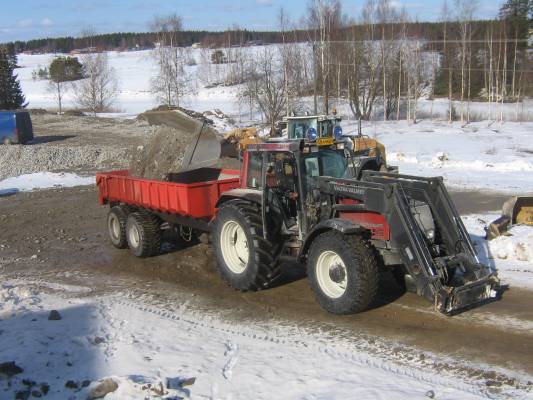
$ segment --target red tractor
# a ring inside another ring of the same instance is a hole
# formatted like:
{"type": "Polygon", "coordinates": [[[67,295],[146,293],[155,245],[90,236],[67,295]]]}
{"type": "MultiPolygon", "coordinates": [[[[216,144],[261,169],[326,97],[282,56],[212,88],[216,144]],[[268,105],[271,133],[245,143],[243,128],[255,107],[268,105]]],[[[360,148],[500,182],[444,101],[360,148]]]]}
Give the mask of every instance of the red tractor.
{"type": "Polygon", "coordinates": [[[240,171],[205,168],[174,174],[171,182],[151,181],[130,176],[126,170],[96,175],[100,202],[111,206],[108,220],[109,234],[113,244],[119,248],[129,247],[136,256],[147,256],[159,253],[162,226],[171,226],[180,232],[202,231],[210,233],[220,275],[230,286],[242,291],[265,289],[280,276],[280,256],[288,256],[306,266],[310,284],[321,307],[335,314],[358,313],[370,307],[376,297],[381,269],[392,268],[407,288],[428,299],[443,313],[449,314],[497,296],[498,280],[493,270],[479,262],[468,234],[440,178],[425,178],[387,173],[365,169],[368,164],[354,157],[342,144],[331,141],[312,142],[301,140],[250,144],[243,153],[240,171]]]}

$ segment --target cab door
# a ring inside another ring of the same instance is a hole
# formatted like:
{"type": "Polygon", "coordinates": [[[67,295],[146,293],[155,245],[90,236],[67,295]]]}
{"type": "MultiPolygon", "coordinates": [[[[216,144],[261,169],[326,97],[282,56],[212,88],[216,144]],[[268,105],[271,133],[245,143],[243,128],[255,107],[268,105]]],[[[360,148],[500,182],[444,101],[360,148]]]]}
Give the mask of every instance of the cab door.
{"type": "Polygon", "coordinates": [[[299,190],[297,183],[297,171],[295,159],[293,154],[289,152],[265,152],[263,160],[263,186],[262,207],[264,232],[282,231],[282,233],[289,234],[294,230],[297,232],[298,222],[298,213],[301,208],[299,190]]]}

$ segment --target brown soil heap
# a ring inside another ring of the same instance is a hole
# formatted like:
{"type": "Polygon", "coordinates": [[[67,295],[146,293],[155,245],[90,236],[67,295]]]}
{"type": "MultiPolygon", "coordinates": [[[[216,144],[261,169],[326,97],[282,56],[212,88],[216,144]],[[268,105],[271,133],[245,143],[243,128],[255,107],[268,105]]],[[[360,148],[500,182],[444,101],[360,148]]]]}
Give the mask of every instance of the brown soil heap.
{"type": "Polygon", "coordinates": [[[213,128],[203,121],[193,118],[178,110],[170,111],[152,111],[141,114],[139,118],[146,120],[151,124],[160,126],[155,133],[144,146],[140,147],[134,152],[130,166],[130,170],[133,175],[149,179],[162,180],[168,180],[168,176],[181,170],[183,160],[186,147],[194,141],[199,131],[203,128],[203,133],[216,134],[216,132],[213,128]]]}

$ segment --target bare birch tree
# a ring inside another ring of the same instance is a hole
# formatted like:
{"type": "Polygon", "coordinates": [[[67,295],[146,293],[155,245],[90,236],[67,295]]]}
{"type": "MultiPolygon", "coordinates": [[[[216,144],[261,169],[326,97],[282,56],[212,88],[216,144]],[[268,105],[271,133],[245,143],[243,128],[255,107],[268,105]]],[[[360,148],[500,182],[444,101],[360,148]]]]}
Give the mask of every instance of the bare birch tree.
{"type": "Polygon", "coordinates": [[[182,18],[173,13],[172,15],[161,17],[156,17],[152,23],[151,28],[156,33],[157,41],[156,46],[152,53],[152,55],[158,67],[158,74],[151,81],[152,92],[156,97],[160,101],[168,107],[176,106],[180,106],[180,102],[184,96],[195,94],[194,88],[191,84],[192,80],[186,73],[185,67],[189,59],[186,49],[179,47],[179,33],[182,28],[182,18]]]}
{"type": "Polygon", "coordinates": [[[249,101],[252,109],[254,104],[260,110],[271,130],[271,135],[275,130],[275,123],[280,120],[285,110],[286,103],[285,84],[283,76],[282,64],[277,53],[271,48],[265,47],[250,65],[245,85],[241,86],[240,98],[249,101]]]}
{"type": "Polygon", "coordinates": [[[98,53],[94,54],[87,54],[81,57],[81,61],[83,65],[84,79],[74,84],[75,90],[75,98],[76,102],[81,108],[88,109],[95,117],[97,112],[103,112],[109,110],[118,96],[119,90],[118,81],[114,69],[109,65],[107,53],[98,53]]]}
{"type": "Polygon", "coordinates": [[[315,73],[315,80],[318,78],[323,101],[322,110],[326,115],[329,111],[329,105],[331,86],[331,73],[332,69],[331,54],[331,47],[335,31],[339,29],[342,25],[342,9],[340,0],[313,0],[310,4],[308,12],[308,20],[309,28],[314,32],[315,52],[315,63],[317,67],[315,73]]]}
{"type": "Polygon", "coordinates": [[[467,69],[467,63],[470,63],[471,32],[472,28],[471,24],[475,10],[476,10],[478,5],[477,0],[455,0],[455,7],[456,17],[459,27],[461,68],[461,86],[460,109],[460,119],[462,124],[465,118],[464,107],[465,91],[468,91],[466,79],[468,74],[467,69]]]}

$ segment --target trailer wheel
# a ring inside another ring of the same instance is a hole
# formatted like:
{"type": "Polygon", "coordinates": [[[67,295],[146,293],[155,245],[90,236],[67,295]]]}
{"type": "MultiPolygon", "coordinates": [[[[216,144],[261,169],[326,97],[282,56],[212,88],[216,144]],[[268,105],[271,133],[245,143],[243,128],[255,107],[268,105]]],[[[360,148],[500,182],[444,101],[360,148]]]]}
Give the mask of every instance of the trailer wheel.
{"type": "Polygon", "coordinates": [[[217,261],[217,268],[224,281],[232,287],[240,291],[259,290],[266,287],[279,276],[280,271],[277,259],[282,246],[280,240],[267,241],[263,237],[261,214],[259,207],[255,204],[242,201],[229,201],[220,208],[217,214],[213,231],[213,244],[215,249],[217,261]]]}
{"type": "Polygon", "coordinates": [[[133,212],[127,216],[126,231],[126,236],[128,245],[132,254],[138,257],[147,257],[155,255],[159,253],[161,244],[161,238],[160,221],[156,216],[147,212],[133,212]]]}
{"type": "Polygon", "coordinates": [[[128,247],[128,244],[126,236],[126,227],[128,214],[127,209],[123,206],[118,205],[111,208],[108,214],[107,220],[108,234],[111,242],[116,248],[120,249],[124,249],[128,247]]]}
{"type": "Polygon", "coordinates": [[[350,314],[363,311],[369,307],[376,297],[379,283],[378,257],[373,247],[361,237],[356,235],[347,235],[334,231],[329,231],[318,236],[311,245],[307,266],[310,285],[319,304],[326,310],[334,314],[350,314]]]}

